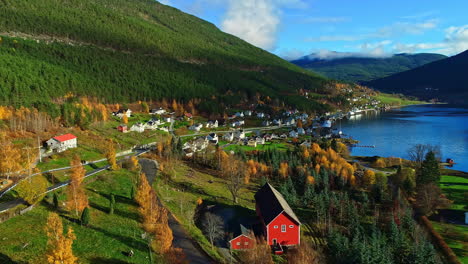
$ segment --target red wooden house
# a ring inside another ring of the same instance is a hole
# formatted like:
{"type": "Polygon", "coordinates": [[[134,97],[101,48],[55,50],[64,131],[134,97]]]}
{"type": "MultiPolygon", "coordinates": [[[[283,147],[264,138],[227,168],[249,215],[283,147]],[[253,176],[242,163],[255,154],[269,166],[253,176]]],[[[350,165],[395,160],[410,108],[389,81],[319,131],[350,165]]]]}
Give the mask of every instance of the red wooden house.
{"type": "Polygon", "coordinates": [[[256,211],[259,218],[260,218],[263,225],[267,243],[272,246],[294,246],[300,244],[300,229],[301,223],[284,198],[275,188],[268,183],[267,183],[255,194],[256,206],[256,211]]]}
{"type": "Polygon", "coordinates": [[[125,133],[128,132],[128,128],[127,125],[123,124],[122,124],[117,127],[118,131],[125,133]]]}
{"type": "Polygon", "coordinates": [[[236,250],[242,250],[251,249],[254,243],[253,239],[255,239],[252,235],[253,233],[242,225],[241,224],[239,230],[237,230],[234,234],[234,238],[229,241],[229,242],[231,249],[236,250]]]}

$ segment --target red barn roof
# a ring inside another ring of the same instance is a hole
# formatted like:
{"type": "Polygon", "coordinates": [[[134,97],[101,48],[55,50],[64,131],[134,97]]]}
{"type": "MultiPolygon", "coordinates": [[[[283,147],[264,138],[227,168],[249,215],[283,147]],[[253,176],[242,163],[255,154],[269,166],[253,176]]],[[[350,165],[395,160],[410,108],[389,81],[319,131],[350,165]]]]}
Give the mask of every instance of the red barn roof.
{"type": "Polygon", "coordinates": [[[301,225],[300,221],[286,201],[282,195],[272,186],[267,182],[255,195],[255,199],[260,211],[262,217],[266,226],[279,215],[284,212],[292,218],[299,225],[301,225]]]}
{"type": "Polygon", "coordinates": [[[69,140],[76,139],[77,137],[71,134],[65,134],[60,136],[54,137],[54,139],[60,142],[68,141],[69,140]]]}

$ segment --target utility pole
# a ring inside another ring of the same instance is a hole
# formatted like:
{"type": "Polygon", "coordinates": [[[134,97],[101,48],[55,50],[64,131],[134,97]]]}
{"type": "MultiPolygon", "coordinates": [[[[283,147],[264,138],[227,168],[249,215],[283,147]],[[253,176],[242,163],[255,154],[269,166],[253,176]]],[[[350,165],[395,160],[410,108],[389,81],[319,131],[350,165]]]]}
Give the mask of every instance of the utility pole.
{"type": "Polygon", "coordinates": [[[42,161],[41,148],[40,139],[38,135],[37,139],[38,143],[38,148],[39,160],[40,164],[42,161]]]}

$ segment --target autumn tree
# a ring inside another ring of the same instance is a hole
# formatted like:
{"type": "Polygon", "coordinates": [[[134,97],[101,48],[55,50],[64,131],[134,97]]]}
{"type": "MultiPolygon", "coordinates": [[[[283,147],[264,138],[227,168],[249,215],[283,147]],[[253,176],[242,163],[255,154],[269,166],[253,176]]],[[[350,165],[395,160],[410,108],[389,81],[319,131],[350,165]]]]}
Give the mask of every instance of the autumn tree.
{"type": "Polygon", "coordinates": [[[144,113],[149,113],[149,107],[147,103],[145,102],[141,102],[141,111],[144,113]]]}
{"type": "Polygon", "coordinates": [[[119,169],[119,167],[116,160],[116,153],[113,141],[112,140],[108,140],[106,145],[105,156],[109,164],[111,170],[115,170],[114,171],[119,169]]]}
{"type": "Polygon", "coordinates": [[[34,173],[39,173],[28,179],[25,179],[20,182],[15,189],[19,196],[24,199],[27,203],[31,205],[36,203],[40,201],[44,198],[48,186],[48,182],[46,178],[41,174],[40,174],[38,169],[34,169],[34,173]]]}
{"type": "Polygon", "coordinates": [[[233,199],[233,203],[238,203],[239,192],[243,185],[246,172],[245,163],[236,159],[235,155],[228,155],[228,157],[223,159],[221,166],[221,171],[222,175],[226,180],[227,187],[231,194],[233,199]]]}
{"type": "Polygon", "coordinates": [[[365,170],[363,177],[363,184],[368,187],[374,184],[375,184],[376,181],[375,172],[371,170],[365,170]]]}
{"type": "Polygon", "coordinates": [[[175,264],[189,264],[189,262],[186,258],[186,256],[182,249],[180,248],[171,248],[164,256],[166,263],[175,264]]]}
{"type": "Polygon", "coordinates": [[[382,158],[377,158],[373,164],[374,167],[379,168],[384,168],[386,167],[386,163],[384,159],[382,158]]]}
{"type": "Polygon", "coordinates": [[[6,177],[7,181],[12,175],[18,173],[22,168],[22,163],[21,149],[17,147],[12,143],[5,140],[1,140],[0,143],[1,146],[0,151],[0,175],[6,177]]]}
{"type": "Polygon", "coordinates": [[[82,164],[79,156],[75,156],[71,163],[72,170],[71,168],[70,182],[67,188],[67,197],[66,208],[69,210],[74,210],[77,217],[84,209],[84,208],[88,207],[88,200],[83,183],[84,178],[86,172],[82,164]]]}
{"type": "Polygon", "coordinates": [[[122,121],[124,124],[128,124],[128,116],[125,114],[124,113],[122,117],[122,121]]]}
{"type": "Polygon", "coordinates": [[[47,263],[54,264],[73,264],[78,263],[78,259],[73,255],[72,246],[73,242],[76,238],[71,227],[68,230],[66,236],[63,232],[63,226],[62,221],[59,216],[55,213],[50,213],[47,222],[46,227],[46,231],[48,239],[47,246],[48,249],[46,255],[47,263]]]}
{"type": "Polygon", "coordinates": [[[439,187],[433,183],[429,183],[422,186],[418,186],[416,198],[416,203],[421,212],[425,215],[430,215],[437,209],[444,209],[450,207],[451,203],[442,193],[439,187]]]}
{"type": "Polygon", "coordinates": [[[132,156],[130,159],[131,168],[130,168],[132,171],[136,171],[140,169],[140,167],[138,159],[136,156],[132,156]]]}
{"type": "Polygon", "coordinates": [[[280,166],[278,170],[279,175],[283,178],[287,178],[289,174],[289,168],[288,163],[284,162],[282,162],[281,161],[280,166]]]}

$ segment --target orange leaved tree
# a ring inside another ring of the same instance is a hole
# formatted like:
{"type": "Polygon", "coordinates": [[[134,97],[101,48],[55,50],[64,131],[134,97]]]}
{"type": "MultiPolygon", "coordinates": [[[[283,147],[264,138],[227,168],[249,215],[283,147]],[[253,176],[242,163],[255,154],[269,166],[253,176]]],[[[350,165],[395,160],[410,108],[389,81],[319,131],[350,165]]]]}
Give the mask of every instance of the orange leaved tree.
{"type": "Polygon", "coordinates": [[[83,182],[86,172],[82,164],[79,156],[75,156],[71,163],[72,170],[71,168],[70,182],[67,189],[67,197],[66,208],[71,211],[74,210],[77,217],[81,211],[89,205],[83,182]]]}
{"type": "Polygon", "coordinates": [[[47,222],[46,227],[46,231],[48,239],[47,245],[48,249],[46,255],[47,263],[54,264],[73,264],[77,263],[78,258],[73,255],[72,246],[73,242],[76,238],[71,227],[68,230],[66,236],[63,232],[63,226],[62,221],[59,216],[55,213],[50,213],[47,222]]]}

